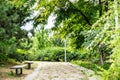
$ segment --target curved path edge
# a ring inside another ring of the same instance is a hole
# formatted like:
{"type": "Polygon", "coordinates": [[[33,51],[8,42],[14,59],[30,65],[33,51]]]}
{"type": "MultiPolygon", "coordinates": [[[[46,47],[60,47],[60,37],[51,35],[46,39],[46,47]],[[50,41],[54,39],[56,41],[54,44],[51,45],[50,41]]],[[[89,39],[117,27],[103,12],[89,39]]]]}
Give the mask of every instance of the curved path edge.
{"type": "Polygon", "coordinates": [[[35,62],[39,65],[37,67],[33,72],[33,73],[27,76],[26,76],[24,80],[33,80],[37,75],[38,74],[41,67],[39,63],[40,62],[35,62]]]}

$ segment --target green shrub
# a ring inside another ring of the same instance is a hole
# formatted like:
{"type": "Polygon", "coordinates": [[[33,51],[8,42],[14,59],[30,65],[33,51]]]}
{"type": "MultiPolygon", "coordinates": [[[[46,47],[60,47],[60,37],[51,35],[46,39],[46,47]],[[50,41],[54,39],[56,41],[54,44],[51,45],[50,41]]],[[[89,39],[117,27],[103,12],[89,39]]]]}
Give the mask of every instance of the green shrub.
{"type": "Polygon", "coordinates": [[[21,62],[26,59],[27,54],[25,54],[25,51],[21,49],[17,49],[14,51],[9,53],[8,56],[8,57],[16,60],[16,61],[20,61],[21,62]]]}
{"type": "Polygon", "coordinates": [[[16,60],[16,61],[20,61],[20,62],[24,60],[24,54],[13,53],[9,53],[8,56],[8,57],[16,60]]]}
{"type": "MultiPolygon", "coordinates": [[[[64,61],[64,57],[65,51],[64,53],[64,48],[60,47],[54,47],[50,48],[51,47],[47,48],[44,48],[46,49],[36,51],[34,56],[35,58],[35,60],[46,61],[64,61]]],[[[82,55],[77,51],[67,51],[69,50],[66,51],[67,57],[67,61],[78,60],[82,59],[82,55]]]]}
{"type": "Polygon", "coordinates": [[[42,50],[38,50],[35,54],[37,55],[33,56],[37,59],[35,60],[48,61],[60,61],[62,59],[63,60],[62,54],[64,53],[62,48],[57,49],[59,48],[46,48],[42,50]]]}
{"type": "Polygon", "coordinates": [[[6,57],[8,56],[2,53],[0,53],[0,62],[2,62],[6,61],[8,57],[6,57]]]}
{"type": "Polygon", "coordinates": [[[78,60],[80,61],[72,61],[73,64],[76,64],[80,66],[84,67],[88,69],[90,69],[96,72],[99,71],[103,70],[102,69],[101,67],[97,66],[97,65],[90,62],[82,61],[78,60]]]}

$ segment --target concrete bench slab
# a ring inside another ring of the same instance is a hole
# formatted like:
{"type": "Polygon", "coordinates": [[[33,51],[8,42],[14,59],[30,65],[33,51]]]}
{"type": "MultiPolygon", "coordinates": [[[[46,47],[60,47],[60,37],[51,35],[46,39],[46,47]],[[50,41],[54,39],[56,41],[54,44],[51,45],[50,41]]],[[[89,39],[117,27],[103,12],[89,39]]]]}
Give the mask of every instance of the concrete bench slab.
{"type": "Polygon", "coordinates": [[[15,69],[16,73],[16,75],[18,75],[22,74],[22,69],[27,65],[18,65],[10,67],[10,69],[15,69]],[[17,71],[20,70],[20,72],[17,71]]]}
{"type": "Polygon", "coordinates": [[[31,64],[33,64],[33,61],[26,61],[23,63],[28,65],[28,69],[31,69],[31,64]]]}

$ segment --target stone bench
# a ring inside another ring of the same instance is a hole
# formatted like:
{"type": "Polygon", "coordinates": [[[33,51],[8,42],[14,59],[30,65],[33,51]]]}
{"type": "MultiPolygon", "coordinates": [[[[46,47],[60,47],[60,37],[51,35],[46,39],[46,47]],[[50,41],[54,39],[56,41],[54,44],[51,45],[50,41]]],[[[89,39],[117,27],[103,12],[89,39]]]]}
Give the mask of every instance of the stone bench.
{"type": "Polygon", "coordinates": [[[18,65],[10,67],[10,69],[15,69],[16,73],[15,71],[16,75],[18,75],[22,74],[22,69],[27,65],[18,65]],[[19,69],[20,72],[18,72],[19,69]]]}
{"type": "Polygon", "coordinates": [[[33,61],[26,61],[23,63],[28,65],[28,69],[31,69],[31,64],[33,64],[33,61]]]}

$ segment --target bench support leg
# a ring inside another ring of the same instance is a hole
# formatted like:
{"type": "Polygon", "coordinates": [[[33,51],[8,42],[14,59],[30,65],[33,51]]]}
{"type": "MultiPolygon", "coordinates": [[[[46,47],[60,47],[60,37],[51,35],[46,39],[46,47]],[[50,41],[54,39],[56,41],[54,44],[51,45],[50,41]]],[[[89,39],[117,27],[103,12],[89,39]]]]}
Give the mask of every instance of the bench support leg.
{"type": "Polygon", "coordinates": [[[18,69],[16,69],[16,75],[18,75],[18,69]]]}
{"type": "Polygon", "coordinates": [[[18,73],[18,69],[16,69],[16,75],[22,74],[22,68],[20,68],[20,73],[18,73]]]}
{"type": "Polygon", "coordinates": [[[20,74],[22,74],[22,68],[20,68],[20,74]]]}
{"type": "Polygon", "coordinates": [[[31,67],[31,64],[28,64],[28,69],[32,68],[31,67]]]}

